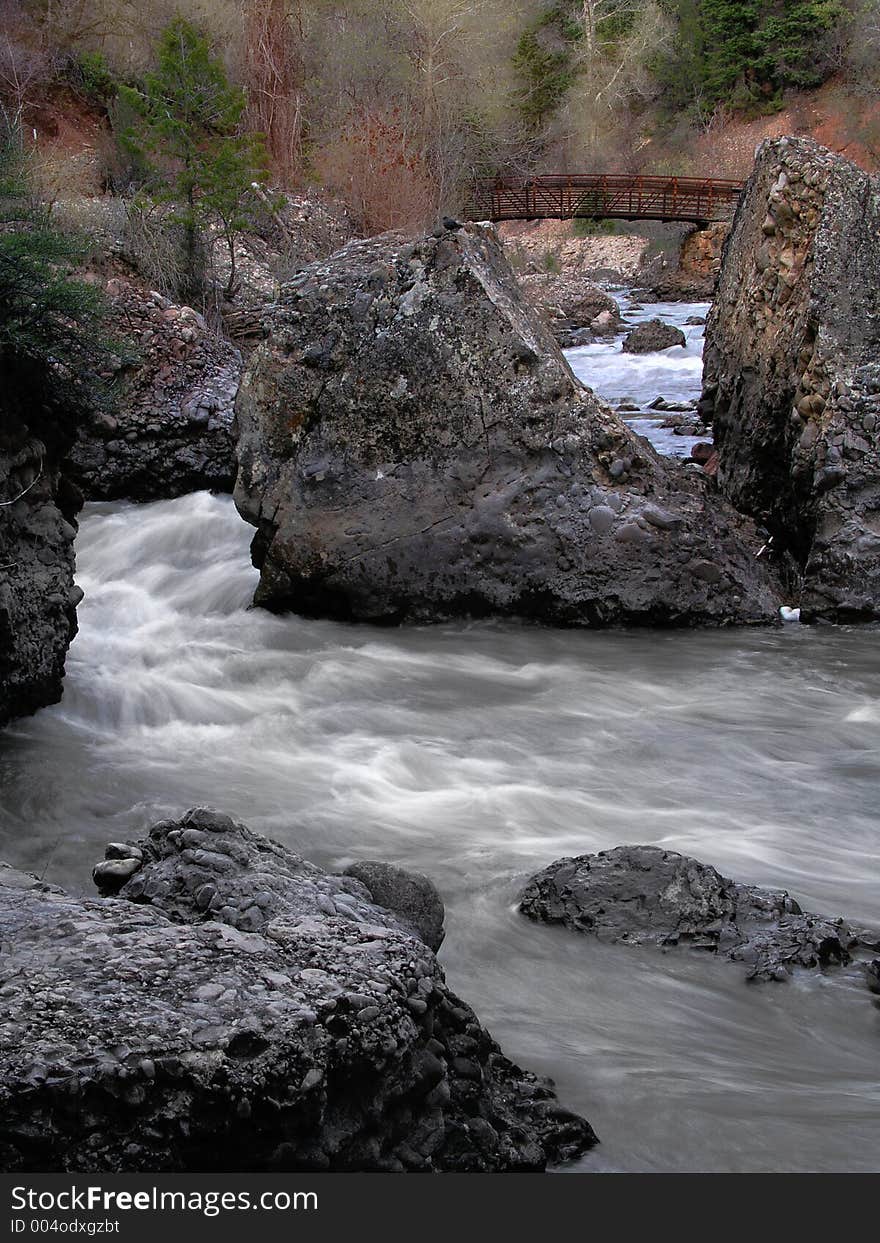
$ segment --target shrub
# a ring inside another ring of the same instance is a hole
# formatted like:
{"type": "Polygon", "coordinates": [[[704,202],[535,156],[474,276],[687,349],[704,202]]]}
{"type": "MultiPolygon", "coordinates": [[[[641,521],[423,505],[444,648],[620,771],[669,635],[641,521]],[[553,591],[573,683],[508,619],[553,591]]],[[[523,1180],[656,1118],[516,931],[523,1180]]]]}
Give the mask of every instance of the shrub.
{"type": "Polygon", "coordinates": [[[79,239],[52,226],[46,208],[31,201],[26,162],[18,132],[7,128],[0,133],[0,360],[5,404],[17,403],[26,415],[30,409],[51,411],[73,419],[92,405],[109,402],[109,391],[97,374],[106,366],[110,346],[103,334],[105,306],[101,291],[74,276],[74,267],[84,249],[79,239]]]}

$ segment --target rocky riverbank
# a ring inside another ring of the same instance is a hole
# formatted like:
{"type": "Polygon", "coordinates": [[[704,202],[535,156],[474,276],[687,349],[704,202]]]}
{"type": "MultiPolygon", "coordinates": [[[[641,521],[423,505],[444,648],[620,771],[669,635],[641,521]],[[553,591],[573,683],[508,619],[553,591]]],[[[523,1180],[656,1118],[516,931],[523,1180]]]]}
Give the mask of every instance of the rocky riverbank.
{"type": "Polygon", "coordinates": [[[235,472],[235,447],[232,431],[233,409],[241,372],[241,355],[226,339],[210,331],[203,316],[189,307],[176,305],[155,291],[147,291],[133,281],[114,277],[106,285],[115,320],[124,336],[124,356],[111,360],[116,367],[104,377],[115,385],[116,406],[114,412],[98,411],[81,421],[63,469],[89,500],[127,499],[140,501],[166,499],[200,489],[231,491],[235,472]]]}
{"type": "Polygon", "coordinates": [[[0,868],[0,927],[7,950],[4,1015],[0,1021],[0,1149],[4,1169],[81,1171],[258,1170],[531,1171],[578,1155],[596,1141],[587,1122],[558,1105],[550,1085],[509,1062],[468,1005],[451,992],[431,949],[412,934],[413,893],[421,892],[420,911],[438,909],[419,879],[405,892],[403,917],[375,904],[368,886],[353,876],[332,876],[220,814],[196,808],[178,822],[161,822],[137,845],[113,844],[95,876],[114,899],[79,899],[9,868],[0,868]]]}

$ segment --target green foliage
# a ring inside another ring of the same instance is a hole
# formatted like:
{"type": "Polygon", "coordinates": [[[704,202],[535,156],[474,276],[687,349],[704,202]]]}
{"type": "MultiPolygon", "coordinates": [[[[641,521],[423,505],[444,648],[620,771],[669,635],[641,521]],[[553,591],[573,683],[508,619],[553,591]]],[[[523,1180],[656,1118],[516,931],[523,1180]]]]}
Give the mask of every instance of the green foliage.
{"type": "Polygon", "coordinates": [[[106,108],[117,92],[117,82],[103,54],[98,51],[85,51],[71,59],[67,67],[67,78],[75,90],[88,100],[106,108]]]}
{"type": "Polygon", "coordinates": [[[107,309],[100,289],[74,277],[73,272],[85,249],[79,239],[53,228],[47,210],[30,199],[26,161],[17,132],[7,129],[0,133],[0,372],[5,405],[15,402],[26,412],[52,411],[75,417],[87,408],[109,403],[109,392],[97,375],[106,366],[111,345],[102,332],[107,309]]]}
{"type": "Polygon", "coordinates": [[[617,234],[619,230],[618,223],[615,219],[603,220],[595,220],[584,218],[575,218],[573,222],[573,233],[575,237],[608,236],[617,234]]]}
{"type": "Polygon", "coordinates": [[[574,80],[572,42],[580,35],[580,28],[572,24],[563,5],[555,5],[548,9],[524,31],[519,40],[513,60],[513,67],[519,83],[516,103],[521,116],[529,129],[538,130],[549,120],[562,103],[574,80]]]}
{"type": "Polygon", "coordinates": [[[158,68],[145,77],[142,89],[120,86],[120,105],[129,110],[135,121],[120,134],[123,145],[145,172],[144,190],[156,202],[171,205],[174,220],[184,228],[188,288],[182,292],[193,302],[201,297],[204,286],[203,254],[200,234],[207,227],[217,226],[228,248],[230,273],[224,294],[230,298],[236,290],[235,239],[251,218],[254,207],[254,184],[267,180],[265,152],[259,135],[240,132],[246,101],[243,91],[229,83],[221,61],[212,54],[207,37],[178,15],[163,31],[158,46],[158,68]]]}
{"type": "Polygon", "coordinates": [[[741,111],[766,112],[778,107],[781,94],[785,89],[813,87],[824,81],[832,68],[828,53],[829,35],[846,16],[842,0],[667,0],[666,7],[677,18],[679,34],[674,51],[658,59],[654,66],[671,109],[693,105],[710,109],[720,103],[741,111]]]}

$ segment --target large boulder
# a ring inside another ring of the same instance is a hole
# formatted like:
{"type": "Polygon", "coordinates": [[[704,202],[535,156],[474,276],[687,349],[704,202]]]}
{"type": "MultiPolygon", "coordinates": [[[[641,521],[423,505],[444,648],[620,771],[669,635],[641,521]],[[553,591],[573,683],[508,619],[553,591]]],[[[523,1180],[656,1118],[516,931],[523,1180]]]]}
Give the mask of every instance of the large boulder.
{"type": "Polygon", "coordinates": [[[776,586],[755,554],[761,543],[754,528],[708,490],[705,480],[662,459],[574,377],[547,328],[525,303],[492,227],[473,225],[412,241],[393,235],[352,243],[282,287],[280,302],[266,314],[266,339],[251,357],[236,404],[240,466],[234,495],[241,514],[258,528],[252,552],[261,575],[255,602],[274,609],[380,622],[423,621],[465,615],[520,615],[561,624],[719,624],[765,622],[777,613],[776,586]]]}
{"type": "Polygon", "coordinates": [[[778,547],[792,553],[802,573],[801,619],[867,620],[880,615],[880,236],[880,198],[876,180],[848,161],[807,140],[786,138],[763,143],[726,244],[717,297],[707,326],[702,410],[714,419],[715,442],[719,451],[718,482],[732,502],[771,527],[778,547]]]}
{"type": "Polygon", "coordinates": [[[82,498],[60,478],[57,462],[57,435],[52,421],[33,412],[27,424],[0,398],[0,727],[13,718],[31,713],[61,698],[66,651],[76,631],[76,606],[83,595],[74,582],[75,516],[82,498]]]}
{"type": "Polygon", "coordinates": [[[82,419],[64,468],[89,500],[126,499],[141,501],[172,498],[202,488],[231,492],[235,473],[234,443],[232,435],[234,404],[241,372],[241,355],[231,344],[210,330],[203,316],[191,308],[174,304],[158,293],[146,291],[133,282],[114,277],[106,288],[120,332],[122,354],[106,377],[114,381],[117,398],[114,413],[99,409],[82,419]]]}
{"type": "Polygon", "coordinates": [[[794,968],[848,964],[859,951],[880,947],[879,935],[852,928],[844,919],[806,914],[787,892],[739,884],[721,875],[716,869],[695,859],[654,846],[625,846],[591,855],[560,859],[532,878],[521,895],[520,911],[535,921],[562,925],[605,941],[639,945],[675,946],[685,944],[747,965],[747,979],[786,979],[794,968]]]}
{"type": "Polygon", "coordinates": [[[121,1171],[406,1170],[535,1170],[578,1155],[596,1141],[589,1124],[559,1106],[549,1085],[507,1060],[470,1008],[448,988],[434,954],[353,878],[330,875],[219,814],[197,809],[178,822],[162,822],[138,845],[112,844],[97,872],[102,887],[120,895],[114,899],[79,899],[10,869],[0,868],[0,935],[4,948],[4,1002],[0,1023],[0,1159],[5,1170],[121,1171]]]}
{"type": "Polygon", "coordinates": [[[659,319],[655,318],[639,324],[628,333],[621,347],[623,353],[642,354],[662,351],[672,347],[684,347],[686,343],[685,334],[677,327],[665,323],[659,319]]]}

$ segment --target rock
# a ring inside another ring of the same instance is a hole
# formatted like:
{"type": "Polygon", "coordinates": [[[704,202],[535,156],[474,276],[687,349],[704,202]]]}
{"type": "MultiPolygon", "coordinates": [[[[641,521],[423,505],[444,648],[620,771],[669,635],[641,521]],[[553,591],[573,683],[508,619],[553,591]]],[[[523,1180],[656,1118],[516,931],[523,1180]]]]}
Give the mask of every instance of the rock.
{"type": "Polygon", "coordinates": [[[702,466],[706,465],[714,455],[715,451],[713,444],[710,442],[699,442],[692,447],[690,456],[690,460],[702,466]]]}
{"type": "Polygon", "coordinates": [[[83,498],[59,475],[58,460],[69,442],[69,418],[56,419],[29,404],[27,395],[16,383],[0,395],[0,726],[61,699],[66,651],[76,632],[76,607],[83,595],[74,582],[75,515],[83,498]],[[14,402],[29,408],[20,415],[14,402]]]}
{"type": "Polygon", "coordinates": [[[655,282],[654,293],[663,300],[678,300],[699,301],[712,299],[720,270],[723,245],[730,229],[730,224],[726,222],[717,222],[703,229],[694,229],[685,234],[681,242],[677,266],[666,268],[655,282]]]}
{"type": "Polygon", "coordinates": [[[119,321],[124,325],[132,355],[127,361],[120,361],[118,409],[113,417],[99,412],[82,422],[63,468],[89,500],[128,499],[141,501],[169,498],[203,488],[230,492],[234,479],[233,409],[241,371],[241,356],[230,343],[209,331],[203,317],[191,308],[177,306],[127,280],[115,278],[108,283],[108,293],[119,321]]]}
{"type": "Polygon", "coordinates": [[[637,325],[627,336],[621,347],[623,352],[641,354],[660,351],[675,346],[686,346],[685,334],[679,329],[656,318],[637,325]]]}
{"type": "Polygon", "coordinates": [[[465,615],[526,616],[557,624],[719,624],[776,620],[779,601],[771,574],[753,555],[761,543],[752,527],[704,489],[704,480],[659,456],[575,379],[547,329],[524,302],[491,227],[468,225],[453,233],[410,241],[393,234],[351,244],[282,287],[280,302],[267,313],[267,340],[252,354],[236,404],[240,462],[234,498],[243,516],[258,528],[251,551],[262,576],[254,601],[272,609],[377,622],[428,621],[465,615]],[[622,545],[615,530],[636,523],[647,505],[656,505],[677,518],[674,527],[622,545]],[[699,548],[724,568],[718,584],[697,583],[685,566],[699,548]],[[611,508],[615,521],[601,531],[589,520],[592,507],[611,508]]]}
{"type": "Polygon", "coordinates": [[[614,314],[610,309],[602,310],[591,322],[590,326],[593,331],[600,335],[611,336],[615,335],[619,326],[619,317],[614,314]]]}
{"type": "Polygon", "coordinates": [[[616,235],[575,235],[573,221],[540,220],[532,222],[515,221],[500,223],[498,230],[515,271],[526,276],[549,274],[548,263],[556,274],[566,279],[630,286],[653,266],[647,255],[652,243],[648,237],[634,234],[616,235]]]}
{"type": "Polygon", "coordinates": [[[880,617],[880,537],[876,518],[880,502],[880,459],[875,420],[880,407],[880,205],[874,180],[858,167],[809,140],[786,138],[763,143],[727,242],[717,298],[707,325],[703,403],[712,417],[719,456],[718,484],[735,505],[763,521],[802,574],[801,608],[804,620],[860,621],[880,617]]]}
{"type": "Polygon", "coordinates": [[[145,865],[114,899],[79,899],[8,868],[0,868],[0,932],[5,954],[0,1040],[0,1159],[8,1172],[42,1170],[104,1172],[325,1170],[532,1171],[578,1155],[596,1141],[586,1121],[559,1108],[549,1085],[506,1059],[469,1006],[449,990],[434,955],[386,910],[375,905],[355,878],[333,876],[227,819],[204,815],[156,825],[140,847],[145,865]],[[204,911],[196,897],[198,880],[216,886],[221,908],[204,911]],[[241,915],[258,908],[267,917],[246,926],[241,915]],[[329,914],[317,901],[319,894],[336,903],[329,914]]]}
{"type": "Polygon", "coordinates": [[[782,980],[796,967],[824,967],[849,963],[853,953],[870,942],[843,920],[804,913],[788,893],[738,884],[695,859],[653,846],[626,846],[592,855],[560,859],[531,879],[521,897],[520,911],[533,920],[562,925],[605,941],[639,945],[677,946],[684,943],[747,965],[747,979],[782,980]]]}
{"type": "Polygon", "coordinates": [[[568,338],[572,331],[589,326],[593,333],[601,336],[614,335],[618,330],[621,319],[620,307],[609,294],[582,276],[541,273],[521,276],[520,284],[526,298],[549,322],[559,340],[568,338]]]}
{"type": "Polygon", "coordinates": [[[434,951],[438,950],[445,936],[444,927],[445,908],[442,899],[436,887],[428,877],[383,862],[365,861],[354,863],[345,869],[345,875],[354,877],[365,885],[375,903],[393,912],[397,918],[434,951]]]}

